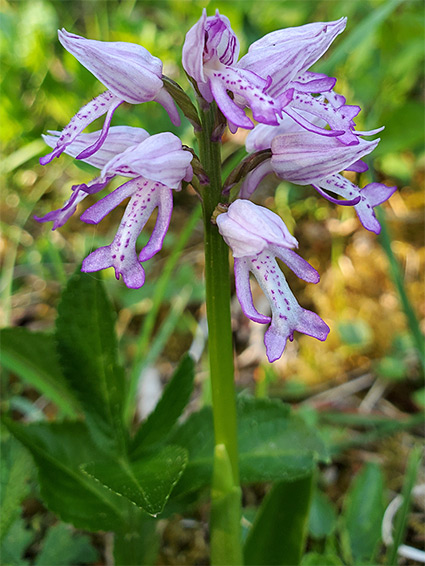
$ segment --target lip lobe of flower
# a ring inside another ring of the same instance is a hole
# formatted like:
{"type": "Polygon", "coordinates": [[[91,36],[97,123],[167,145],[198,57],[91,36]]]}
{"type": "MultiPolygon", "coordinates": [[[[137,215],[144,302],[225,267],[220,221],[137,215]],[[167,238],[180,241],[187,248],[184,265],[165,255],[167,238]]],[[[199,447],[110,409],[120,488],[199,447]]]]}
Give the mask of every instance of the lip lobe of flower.
{"type": "Polygon", "coordinates": [[[70,122],[63,130],[60,134],[53,152],[39,159],[41,165],[46,165],[54,158],[60,156],[66,149],[89,124],[106,113],[107,114],[104,127],[100,133],[100,136],[104,142],[106,138],[114,110],[123,102],[111,92],[106,91],[95,98],[80,109],[70,122]]]}
{"type": "MultiPolygon", "coordinates": [[[[145,278],[143,268],[140,262],[148,260],[161,249],[164,238],[169,226],[172,210],[172,190],[158,183],[141,179],[136,179],[128,182],[129,190],[125,195],[121,194],[119,198],[113,200],[112,207],[120,200],[132,192],[133,194],[128,204],[120,226],[112,243],[93,252],[83,261],[82,272],[92,272],[114,267],[117,280],[122,275],[125,285],[130,288],[140,288],[144,283],[145,278]],[[138,257],[135,249],[137,239],[155,208],[159,208],[155,228],[147,244],[143,249],[138,257]]],[[[90,215],[90,208],[85,214],[87,220],[98,217],[100,219],[106,215],[105,210],[101,210],[100,215],[94,212],[90,215]]],[[[99,207],[99,201],[94,207],[99,207]]],[[[105,208],[111,208],[106,203],[105,208]]]]}
{"type": "MultiPolygon", "coordinates": [[[[84,161],[102,169],[101,175],[88,183],[73,186],[71,196],[61,209],[49,213],[38,220],[42,222],[54,221],[53,229],[63,225],[76,210],[77,204],[90,194],[100,192],[116,174],[134,177],[98,201],[81,215],[81,220],[91,224],[97,224],[125,199],[130,198],[120,226],[112,243],[92,252],[83,262],[82,270],[88,273],[114,266],[117,279],[122,275],[125,284],[130,288],[140,288],[144,283],[145,277],[141,262],[147,261],[161,249],[170,221],[173,206],[172,189],[179,189],[183,179],[190,181],[193,174],[191,163],[194,155],[184,149],[179,138],[172,133],[166,132],[151,136],[142,128],[120,127],[110,128],[102,146],[95,155],[85,157],[84,161]],[[137,257],[136,240],[156,207],[158,211],[155,226],[148,241],[137,257]]],[[[82,155],[98,136],[99,132],[88,134],[79,134],[62,149],[71,155],[82,155]]],[[[52,147],[56,147],[61,136],[61,132],[50,132],[50,135],[44,136],[46,143],[52,147]]]]}
{"type": "Polygon", "coordinates": [[[320,188],[334,193],[347,199],[359,197],[359,202],[353,205],[364,228],[377,234],[381,232],[381,227],[377,219],[374,211],[374,207],[388,200],[396,190],[397,186],[389,187],[380,183],[371,183],[367,185],[362,189],[341,175],[332,175],[321,180],[318,184],[320,188]]]}
{"type": "Polygon", "coordinates": [[[283,353],[287,340],[292,340],[295,330],[322,340],[326,339],[329,329],[319,316],[302,308],[297,302],[276,262],[276,258],[280,259],[299,277],[308,282],[317,283],[319,278],[317,271],[291,249],[297,246],[297,241],[289,233],[281,218],[269,210],[246,200],[237,200],[230,205],[227,212],[217,216],[217,224],[221,235],[232,250],[233,255],[237,296],[244,314],[253,321],[264,324],[271,323],[265,335],[265,342],[268,359],[272,362],[279,358],[283,353]],[[267,298],[270,304],[272,314],[271,318],[258,312],[254,306],[249,279],[250,272],[254,275],[267,298]]]}

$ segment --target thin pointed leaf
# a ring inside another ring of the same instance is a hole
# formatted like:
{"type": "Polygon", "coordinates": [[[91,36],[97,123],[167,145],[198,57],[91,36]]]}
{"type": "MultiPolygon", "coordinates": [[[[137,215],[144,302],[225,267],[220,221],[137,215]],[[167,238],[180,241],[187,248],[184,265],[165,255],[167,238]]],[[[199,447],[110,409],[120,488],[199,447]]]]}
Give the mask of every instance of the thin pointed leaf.
{"type": "Polygon", "coordinates": [[[256,518],[247,538],[244,549],[244,565],[249,566],[294,566],[300,563],[304,548],[312,489],[312,483],[313,475],[291,482],[279,482],[275,484],[265,498],[257,514],[256,518]]]}
{"type": "Polygon", "coordinates": [[[352,556],[356,564],[374,564],[376,551],[381,538],[381,525],[384,511],[383,498],[384,482],[382,472],[378,464],[368,463],[354,480],[346,496],[345,505],[344,521],[346,526],[352,556]]]}
{"type": "Polygon", "coordinates": [[[330,536],[336,527],[337,517],[336,511],[334,506],[325,494],[317,489],[313,493],[310,511],[309,520],[309,533],[313,538],[318,539],[324,538],[330,536]]]}

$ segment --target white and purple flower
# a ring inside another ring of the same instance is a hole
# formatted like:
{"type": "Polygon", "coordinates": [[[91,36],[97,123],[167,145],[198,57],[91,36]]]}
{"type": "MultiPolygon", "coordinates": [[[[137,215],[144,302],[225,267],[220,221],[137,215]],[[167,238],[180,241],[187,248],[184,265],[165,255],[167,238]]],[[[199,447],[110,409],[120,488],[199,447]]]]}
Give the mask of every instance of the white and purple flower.
{"type": "Polygon", "coordinates": [[[183,51],[183,68],[196,81],[199,92],[208,103],[215,101],[228,121],[231,132],[239,127],[251,129],[255,126],[243,109],[249,107],[255,120],[260,123],[277,126],[281,118],[285,115],[306,130],[325,136],[336,137],[345,145],[356,145],[358,140],[353,119],[360,111],[360,107],[345,105],[345,98],[333,91],[336,79],[307,70],[324,54],[334,40],[345,28],[346,18],[331,22],[321,22],[272,32],[251,45],[247,54],[238,61],[239,44],[227,18],[219,14],[218,9],[214,16],[207,17],[205,9],[200,19],[187,33],[183,51]],[[326,129],[317,125],[318,119],[331,128],[326,129]]]}
{"type": "MultiPolygon", "coordinates": [[[[71,196],[62,208],[36,220],[43,222],[54,221],[53,229],[63,225],[76,210],[78,204],[90,194],[96,193],[103,189],[117,174],[131,179],[94,204],[82,214],[81,219],[87,223],[96,224],[124,200],[130,198],[118,231],[112,243],[94,251],[83,262],[82,271],[91,272],[114,267],[117,280],[121,274],[128,288],[140,288],[144,283],[145,277],[141,262],[147,261],[161,249],[170,221],[173,205],[172,190],[180,189],[182,180],[190,181],[193,174],[191,164],[192,154],[182,148],[181,141],[173,134],[167,132],[150,136],[143,128],[111,127],[102,148],[94,155],[83,160],[101,170],[101,174],[89,183],[73,186],[71,196]],[[155,227],[147,244],[137,256],[136,249],[136,240],[156,207],[158,211],[155,227]]],[[[64,150],[73,156],[89,145],[99,132],[89,134],[81,134],[64,150]]],[[[59,132],[52,132],[44,138],[47,144],[54,148],[59,132]]]]}
{"type": "Polygon", "coordinates": [[[354,207],[363,226],[367,229],[376,233],[380,233],[380,226],[374,211],[374,207],[386,201],[395,191],[397,187],[389,187],[380,183],[370,183],[362,189],[341,175],[341,171],[365,172],[368,167],[361,159],[372,152],[381,140],[368,141],[358,138],[357,145],[346,145],[337,138],[331,138],[303,131],[300,126],[291,124],[288,130],[288,119],[275,128],[269,126],[259,125],[247,136],[246,146],[249,151],[262,150],[270,147],[272,156],[264,161],[247,175],[241,187],[240,197],[249,198],[263,178],[273,172],[280,178],[298,185],[311,185],[323,196],[334,203],[354,207]],[[341,196],[344,200],[338,200],[331,196],[328,192],[341,196]]]}
{"type": "Polygon", "coordinates": [[[284,350],[287,340],[293,340],[294,330],[325,341],[330,329],[318,315],[301,307],[289,287],[284,276],[275,259],[281,259],[298,277],[308,282],[315,283],[319,282],[319,273],[292,250],[298,246],[297,241],[289,232],[281,218],[266,208],[256,205],[250,201],[242,199],[233,202],[226,213],[219,214],[217,220],[218,230],[231,249],[234,257],[234,269],[237,296],[245,315],[255,322],[266,324],[271,323],[264,338],[268,358],[271,363],[280,358],[284,350]],[[250,272],[254,275],[270,303],[272,314],[271,318],[258,312],[254,306],[249,278],[250,272]]]}
{"type": "Polygon", "coordinates": [[[114,112],[124,102],[135,104],[151,101],[159,102],[167,111],[172,122],[176,125],[180,125],[180,117],[172,98],[164,88],[162,78],[162,64],[161,60],[153,56],[141,45],[123,42],[107,42],[88,39],[68,32],[63,29],[58,32],[59,40],[65,49],[71,53],[83,65],[106,86],[108,90],[102,93],[80,109],[58,136],[53,151],[39,160],[42,165],[48,164],[52,159],[61,155],[66,149],[88,125],[98,118],[106,114],[103,128],[91,145],[87,145],[75,158],[84,159],[94,154],[105,142],[114,112]]]}
{"type": "MultiPolygon", "coordinates": [[[[255,322],[269,324],[264,339],[269,362],[279,359],[295,330],[324,341],[330,330],[320,316],[299,306],[276,260],[280,259],[301,279],[316,284],[319,280],[319,274],[293,250],[299,245],[278,215],[248,200],[261,180],[270,173],[298,185],[311,185],[331,202],[353,206],[365,228],[377,233],[381,230],[373,209],[389,198],[396,188],[373,182],[362,189],[341,175],[341,171],[365,172],[367,166],[362,159],[376,147],[380,140],[366,141],[360,136],[377,134],[382,128],[367,132],[356,132],[354,119],[361,109],[357,106],[347,105],[344,97],[333,91],[336,79],[309,70],[346,26],[346,18],[271,32],[250,46],[247,54],[239,60],[239,42],[226,17],[218,13],[208,18],[204,8],[201,18],[187,33],[182,56],[184,69],[196,86],[202,112],[214,100],[233,132],[239,127],[250,129],[245,148],[252,154],[229,175],[227,190],[245,175],[238,199],[216,218],[218,230],[233,252],[237,296],[245,315],[255,322]],[[270,303],[271,317],[258,312],[254,306],[250,284],[250,272],[254,275],[270,303]],[[245,111],[250,110],[256,126],[245,111]]],[[[146,280],[142,263],[160,251],[169,226],[173,205],[172,191],[181,189],[182,181],[192,180],[192,150],[186,150],[176,136],[168,132],[150,136],[144,129],[110,125],[115,109],[124,102],[134,104],[155,100],[163,105],[175,125],[181,122],[171,92],[186,115],[199,126],[198,113],[180,87],[162,75],[162,62],[140,45],[90,40],[61,30],[58,35],[62,45],[109,89],[81,108],[62,132],[52,131],[43,138],[53,151],[39,160],[44,165],[64,152],[99,169],[99,175],[89,182],[73,186],[71,195],[62,208],[39,218],[40,222],[53,221],[53,229],[60,227],[74,214],[78,206],[88,195],[100,192],[117,175],[130,179],[88,208],[80,217],[84,222],[96,224],[125,200],[130,199],[112,243],[93,251],[83,262],[82,271],[92,272],[111,267],[129,288],[140,288],[146,280]],[[148,242],[140,252],[136,252],[137,239],[156,208],[156,223],[148,242]],[[102,131],[83,134],[83,130],[96,119],[105,115],[102,131]]],[[[197,193],[203,198],[209,189],[201,163],[195,170],[202,190],[197,193]]]]}

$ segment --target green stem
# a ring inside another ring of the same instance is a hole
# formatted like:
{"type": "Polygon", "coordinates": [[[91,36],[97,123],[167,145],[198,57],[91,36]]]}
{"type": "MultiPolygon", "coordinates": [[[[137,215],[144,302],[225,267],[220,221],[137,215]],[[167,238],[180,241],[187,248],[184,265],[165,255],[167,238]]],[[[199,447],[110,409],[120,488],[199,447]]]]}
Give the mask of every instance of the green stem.
{"type": "Polygon", "coordinates": [[[209,334],[209,353],[215,442],[214,469],[212,491],[211,536],[211,552],[212,564],[241,565],[240,521],[241,513],[238,462],[236,406],[235,397],[233,354],[230,309],[230,291],[229,254],[227,246],[220,235],[216,226],[210,220],[217,205],[222,199],[220,142],[211,142],[217,109],[213,103],[207,111],[201,112],[203,128],[198,138],[201,162],[211,183],[202,190],[205,237],[205,269],[207,314],[209,334]]]}

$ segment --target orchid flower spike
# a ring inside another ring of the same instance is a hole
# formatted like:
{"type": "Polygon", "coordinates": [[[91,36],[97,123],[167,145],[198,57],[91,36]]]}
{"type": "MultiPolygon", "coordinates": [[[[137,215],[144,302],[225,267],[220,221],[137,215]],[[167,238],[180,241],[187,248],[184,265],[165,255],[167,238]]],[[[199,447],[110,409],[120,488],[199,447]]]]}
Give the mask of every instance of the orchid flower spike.
{"type": "Polygon", "coordinates": [[[256,127],[247,138],[247,150],[261,150],[271,146],[272,157],[265,161],[247,175],[241,187],[240,197],[249,198],[262,179],[270,173],[274,173],[280,178],[298,185],[311,185],[323,196],[333,203],[354,207],[363,226],[367,229],[376,233],[380,233],[380,226],[373,208],[386,201],[395,191],[397,187],[389,187],[380,183],[370,183],[362,189],[341,175],[340,171],[354,171],[360,173],[366,171],[368,167],[361,159],[373,151],[380,140],[367,141],[359,138],[357,145],[345,145],[337,138],[330,138],[302,131],[298,125],[289,129],[289,133],[283,133],[282,125],[276,128],[261,125],[256,127]],[[330,195],[329,192],[341,196],[344,200],[338,200],[330,195]]]}
{"type": "Polygon", "coordinates": [[[187,33],[183,51],[183,66],[189,76],[194,79],[203,98],[209,103],[214,99],[228,121],[231,132],[240,127],[252,130],[254,124],[244,111],[245,106],[250,107],[254,119],[260,123],[277,126],[280,119],[285,115],[306,130],[325,136],[337,137],[343,144],[356,145],[358,141],[353,118],[360,112],[360,107],[346,105],[344,97],[333,92],[336,79],[308,71],[309,67],[322,56],[334,40],[345,29],[346,17],[333,22],[321,22],[272,32],[251,45],[247,54],[238,61],[239,44],[227,18],[219,14],[218,9],[214,16],[207,17],[205,8],[201,18],[187,33]],[[330,130],[316,124],[318,120],[329,125],[330,130]]]}
{"type": "Polygon", "coordinates": [[[135,104],[151,101],[159,102],[167,111],[173,124],[180,125],[180,118],[172,98],[164,88],[162,78],[162,62],[140,45],[122,42],[107,42],[87,39],[70,33],[63,29],[58,32],[59,40],[65,49],[71,53],[83,65],[106,86],[108,90],[99,95],[83,107],[71,120],[58,137],[56,144],[52,152],[40,159],[41,165],[46,165],[55,157],[60,156],[85,128],[95,120],[105,114],[106,116],[103,128],[95,140],[76,156],[79,160],[92,156],[103,144],[107,136],[113,114],[118,106],[124,102],[135,104]]]}
{"type": "Polygon", "coordinates": [[[236,200],[229,207],[227,212],[218,215],[217,224],[220,233],[231,249],[234,257],[234,269],[237,296],[245,315],[255,322],[266,324],[272,322],[265,334],[264,340],[269,361],[273,362],[281,357],[288,339],[293,340],[294,330],[325,341],[330,329],[318,315],[301,307],[290,289],[282,272],[276,262],[276,258],[280,259],[299,277],[308,282],[316,283],[320,280],[317,271],[292,250],[298,246],[296,239],[291,235],[281,218],[269,210],[246,200],[236,200]],[[258,312],[254,306],[249,278],[250,271],[252,272],[269,301],[272,313],[271,318],[258,312]]]}
{"type": "MultiPolygon", "coordinates": [[[[180,190],[182,180],[190,181],[193,174],[191,164],[192,154],[182,148],[181,141],[173,134],[167,132],[150,136],[144,129],[123,127],[111,127],[102,147],[95,155],[87,157],[84,161],[100,169],[102,173],[89,183],[73,186],[71,196],[61,209],[49,213],[42,218],[37,218],[40,222],[54,221],[53,229],[63,225],[76,210],[78,204],[90,194],[99,192],[117,175],[129,177],[128,181],[98,201],[84,212],[81,217],[84,222],[96,224],[126,199],[130,198],[117,233],[111,244],[93,251],[83,262],[82,271],[91,272],[114,267],[117,280],[121,274],[125,284],[130,288],[139,288],[144,284],[145,276],[141,262],[147,261],[161,249],[170,221],[173,205],[172,190],[180,190]],[[138,256],[135,249],[137,239],[155,208],[158,208],[156,224],[149,240],[138,256]]],[[[80,134],[64,151],[73,156],[90,145],[99,132],[89,134],[80,134]]],[[[49,136],[44,136],[46,143],[54,148],[59,132],[51,132],[49,136]]]]}

